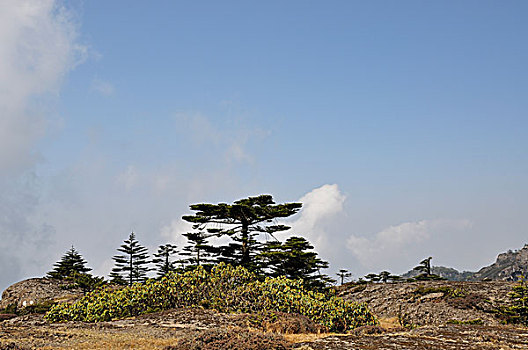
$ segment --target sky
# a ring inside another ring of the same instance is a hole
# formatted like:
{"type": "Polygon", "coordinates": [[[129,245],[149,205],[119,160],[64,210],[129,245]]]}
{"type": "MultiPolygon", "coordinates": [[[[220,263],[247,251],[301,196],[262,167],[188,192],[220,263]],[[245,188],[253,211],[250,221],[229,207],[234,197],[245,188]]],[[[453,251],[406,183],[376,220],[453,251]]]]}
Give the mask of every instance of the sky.
{"type": "Polygon", "coordinates": [[[329,275],[344,267],[357,278],[371,272],[403,273],[431,255],[433,264],[474,271],[493,262],[498,253],[527,244],[528,178],[528,47],[527,3],[523,1],[209,1],[116,1],[2,0],[0,4],[0,290],[24,278],[44,276],[73,244],[97,275],[108,275],[116,249],[132,230],[152,254],[160,243],[186,244],[181,234],[190,228],[180,217],[190,213],[189,204],[228,202],[260,194],[272,194],[278,203],[302,201],[304,210],[283,222],[293,228],[277,238],[299,235],[308,238],[322,258],[330,262],[329,275]]]}

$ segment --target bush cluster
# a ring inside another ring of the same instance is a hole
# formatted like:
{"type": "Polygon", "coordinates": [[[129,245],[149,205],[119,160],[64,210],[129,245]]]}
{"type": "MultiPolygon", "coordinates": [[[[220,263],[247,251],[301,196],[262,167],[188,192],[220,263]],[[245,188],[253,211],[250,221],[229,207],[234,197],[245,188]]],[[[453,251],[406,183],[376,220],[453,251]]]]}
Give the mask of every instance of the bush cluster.
{"type": "Polygon", "coordinates": [[[246,313],[275,312],[298,313],[325,327],[328,331],[343,332],[360,326],[377,324],[377,320],[364,304],[357,304],[332,295],[305,289],[301,280],[290,280],[283,277],[267,278],[263,281],[258,280],[256,276],[242,267],[234,267],[220,263],[208,271],[201,267],[182,273],[171,273],[158,281],[150,280],[143,284],[136,284],[119,290],[99,289],[88,294],[74,304],[60,304],[53,307],[46,315],[47,320],[52,322],[73,320],[90,322],[103,321],[181,307],[200,307],[209,308],[222,312],[241,312],[246,313]]]}
{"type": "Polygon", "coordinates": [[[443,293],[445,297],[452,298],[459,298],[467,296],[467,294],[464,290],[456,288],[452,288],[448,286],[429,287],[423,286],[425,285],[420,285],[412,292],[416,295],[420,295],[421,296],[432,293],[443,293]]]}
{"type": "Polygon", "coordinates": [[[528,327],[528,284],[523,277],[518,284],[515,285],[509,295],[511,302],[510,306],[501,307],[496,310],[496,315],[500,318],[506,323],[521,324],[528,327]]]}

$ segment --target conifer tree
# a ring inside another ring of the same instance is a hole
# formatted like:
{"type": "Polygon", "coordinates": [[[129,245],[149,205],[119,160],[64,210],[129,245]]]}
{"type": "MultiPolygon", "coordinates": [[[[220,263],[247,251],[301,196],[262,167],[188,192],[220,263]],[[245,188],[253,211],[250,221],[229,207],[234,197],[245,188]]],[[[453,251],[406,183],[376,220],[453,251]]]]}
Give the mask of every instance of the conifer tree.
{"type": "Polygon", "coordinates": [[[155,258],[152,261],[156,266],[158,277],[162,277],[171,272],[176,271],[175,261],[171,258],[178,253],[176,245],[169,244],[164,245],[159,245],[157,253],[154,254],[155,258]]]}
{"type": "Polygon", "coordinates": [[[412,269],[418,271],[419,271],[426,275],[430,275],[432,274],[431,267],[431,263],[432,257],[428,257],[420,262],[420,265],[417,266],[412,269]]]}
{"type": "Polygon", "coordinates": [[[72,277],[76,274],[84,274],[92,270],[86,266],[86,261],[82,257],[80,253],[73,246],[62,256],[61,260],[54,264],[54,269],[47,273],[48,277],[59,279],[64,279],[70,277],[72,277]]]}
{"type": "Polygon", "coordinates": [[[321,274],[320,270],[328,267],[328,262],[322,260],[318,257],[316,252],[310,251],[314,248],[304,237],[290,237],[284,243],[276,242],[271,242],[267,244],[263,251],[259,256],[265,266],[264,270],[272,277],[283,276],[292,279],[302,279],[305,285],[310,288],[321,288],[334,281],[326,275],[321,274]]]}
{"type": "Polygon", "coordinates": [[[379,275],[374,273],[371,273],[364,276],[364,278],[370,282],[378,282],[380,281],[380,277],[379,275]]]}
{"type": "Polygon", "coordinates": [[[345,279],[352,276],[352,273],[345,269],[340,269],[338,273],[336,275],[340,277],[341,285],[345,284],[344,283],[345,279]]]}
{"type": "Polygon", "coordinates": [[[126,255],[117,255],[113,257],[115,264],[110,275],[113,283],[123,283],[124,280],[129,286],[136,282],[144,282],[147,278],[147,272],[151,270],[148,266],[149,262],[150,264],[147,248],[139,244],[139,243],[136,239],[134,231],[129,236],[129,237],[117,250],[125,254],[126,255]]]}
{"type": "Polygon", "coordinates": [[[213,234],[218,237],[227,236],[231,238],[233,242],[221,247],[222,261],[235,265],[241,265],[251,270],[257,270],[258,264],[253,260],[263,246],[257,241],[258,235],[265,234],[272,237],[276,232],[287,230],[288,226],[275,224],[275,219],[288,217],[296,213],[301,207],[302,203],[295,203],[275,204],[271,195],[262,195],[254,197],[250,197],[236,201],[232,204],[221,203],[217,204],[193,204],[189,208],[197,213],[193,215],[185,215],[182,219],[194,224],[193,228],[213,234]]]}
{"type": "Polygon", "coordinates": [[[401,277],[396,275],[392,275],[389,271],[383,271],[378,274],[379,278],[383,283],[387,283],[389,281],[393,281],[393,282],[397,281],[401,279],[401,277]]]}
{"type": "Polygon", "coordinates": [[[189,258],[184,260],[188,265],[193,266],[208,265],[216,262],[216,260],[213,256],[219,253],[219,249],[212,246],[208,244],[208,238],[212,235],[208,235],[202,231],[197,231],[195,232],[190,232],[183,234],[188,240],[188,245],[185,246],[181,255],[189,258]]]}
{"type": "Polygon", "coordinates": [[[438,275],[432,273],[432,267],[431,263],[432,257],[429,257],[421,261],[419,265],[412,269],[418,271],[422,272],[422,273],[415,277],[409,280],[442,280],[446,279],[438,275]]]}

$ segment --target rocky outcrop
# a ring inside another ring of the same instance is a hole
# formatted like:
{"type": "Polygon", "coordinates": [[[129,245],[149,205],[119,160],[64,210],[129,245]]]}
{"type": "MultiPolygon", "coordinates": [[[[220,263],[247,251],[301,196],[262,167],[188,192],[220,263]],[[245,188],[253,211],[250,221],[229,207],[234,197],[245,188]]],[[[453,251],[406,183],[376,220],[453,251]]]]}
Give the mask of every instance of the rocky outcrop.
{"type": "Polygon", "coordinates": [[[64,289],[67,283],[59,280],[46,278],[32,278],[14,284],[6,289],[2,294],[2,298],[0,301],[0,309],[4,309],[10,305],[14,304],[19,308],[37,304],[47,300],[63,300],[65,301],[75,299],[81,294],[79,290],[64,289]]]}
{"type": "Polygon", "coordinates": [[[522,249],[515,251],[509,251],[505,253],[499,254],[494,264],[483,268],[472,276],[471,280],[483,280],[487,279],[494,280],[515,281],[519,280],[522,276],[528,276],[528,245],[525,245],[522,249]]]}
{"type": "Polygon", "coordinates": [[[511,302],[509,295],[512,289],[513,283],[504,281],[482,282],[429,281],[428,282],[381,283],[358,285],[346,285],[339,287],[338,292],[340,296],[354,301],[367,303],[372,312],[379,318],[399,320],[407,324],[416,326],[445,324],[449,322],[475,322],[486,325],[501,325],[501,320],[496,317],[495,311],[502,306],[507,305],[511,302]]]}

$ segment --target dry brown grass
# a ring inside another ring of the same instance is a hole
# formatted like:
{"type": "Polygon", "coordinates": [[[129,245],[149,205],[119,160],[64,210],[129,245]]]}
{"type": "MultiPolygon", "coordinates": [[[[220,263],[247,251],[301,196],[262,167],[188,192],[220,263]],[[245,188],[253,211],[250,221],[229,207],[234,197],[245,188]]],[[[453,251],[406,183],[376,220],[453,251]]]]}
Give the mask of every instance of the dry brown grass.
{"type": "Polygon", "coordinates": [[[307,333],[305,334],[284,334],[283,336],[288,342],[295,343],[302,343],[315,341],[315,340],[327,337],[331,335],[336,335],[332,333],[307,333]]]}
{"type": "Polygon", "coordinates": [[[139,333],[116,333],[102,332],[101,330],[81,329],[52,330],[46,329],[35,329],[30,333],[25,330],[19,330],[1,334],[2,343],[15,343],[22,347],[33,347],[37,345],[39,349],[44,349],[48,350],[55,349],[101,350],[106,349],[164,349],[168,346],[176,343],[177,337],[160,338],[139,333]]]}
{"type": "Polygon", "coordinates": [[[389,318],[380,318],[378,319],[380,326],[381,327],[387,330],[391,330],[403,328],[400,325],[397,317],[391,317],[389,318]]]}

